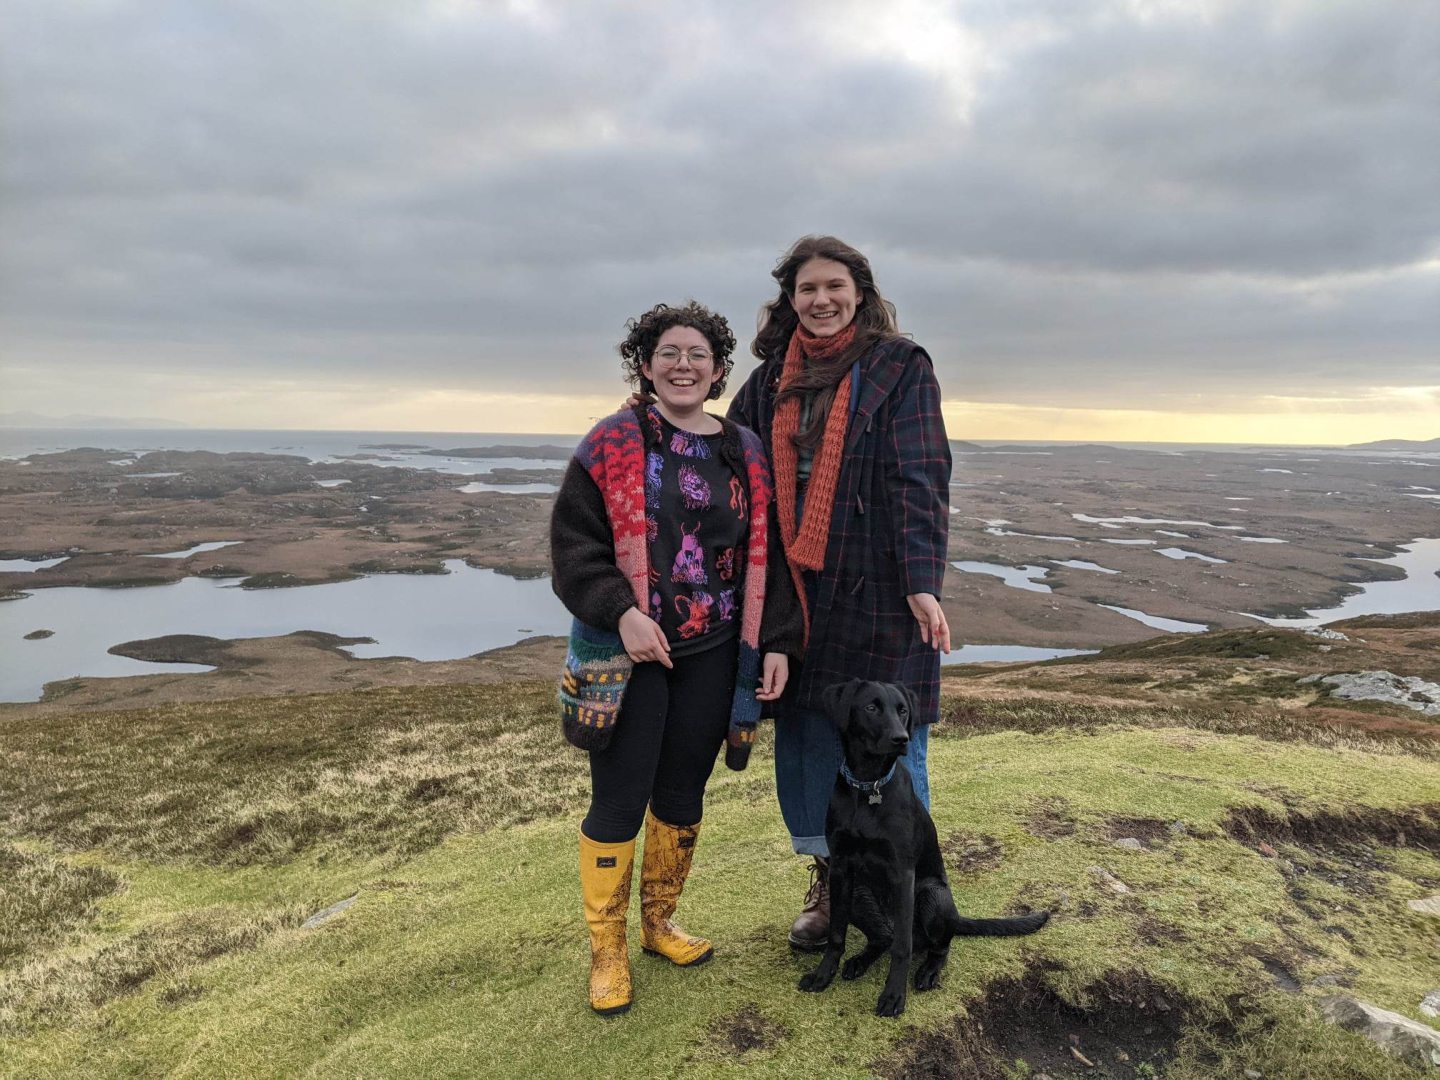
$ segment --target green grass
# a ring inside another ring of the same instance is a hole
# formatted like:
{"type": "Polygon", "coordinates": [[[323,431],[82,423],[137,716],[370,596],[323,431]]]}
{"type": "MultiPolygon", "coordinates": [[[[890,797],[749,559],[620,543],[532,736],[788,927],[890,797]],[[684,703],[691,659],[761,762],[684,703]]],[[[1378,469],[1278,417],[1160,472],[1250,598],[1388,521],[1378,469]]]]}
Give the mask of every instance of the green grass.
{"type": "MultiPolygon", "coordinates": [[[[717,771],[680,921],[714,939],[716,960],[687,972],[633,952],[637,1005],[626,1017],[597,1019],[583,996],[587,951],[579,907],[574,838],[587,787],[583,757],[560,742],[548,684],[384,690],[68,716],[0,725],[0,882],[0,1015],[0,1075],[457,1076],[895,1075],[923,1067],[922,1050],[956,1065],[998,1030],[1039,1027],[1065,1002],[1104,1017],[1156,1017],[1148,995],[1162,992],[1184,1021],[1176,1060],[1156,1073],[1188,1080],[1260,1069],[1266,1077],[1409,1076],[1365,1041],[1320,1024],[1307,1004],[1315,977],[1339,974],[1358,996],[1411,1016],[1440,964],[1433,925],[1404,906],[1440,886],[1440,764],[1403,743],[1338,732],[1300,732],[1299,722],[1256,711],[1111,710],[1039,702],[962,703],[931,744],[936,826],[953,851],[980,836],[993,856],[952,879],[962,911],[983,915],[1041,905],[1057,912],[1049,927],[1031,939],[958,941],[941,990],[913,997],[900,1023],[871,1015],[883,971],[812,997],[793,986],[815,958],[792,955],[783,939],[807,880],[778,819],[766,740],[743,775],[717,771]],[[299,929],[304,916],[357,893],[353,907],[312,931],[299,929]],[[1265,964],[1292,974],[1306,989],[1293,995],[1278,990],[1265,964]],[[1125,896],[1109,891],[1088,870],[1098,864],[1130,886],[1125,896]],[[1142,835],[1148,851],[1114,849],[1119,834],[1142,835]]],[[[1132,1062],[1103,1061],[1091,1076],[1145,1076],[1132,1062]]]]}
{"type": "Polygon", "coordinates": [[[505,687],[393,688],[363,692],[176,705],[154,710],[82,713],[41,721],[0,723],[0,835],[40,837],[61,850],[86,851],[97,848],[143,859],[204,861],[234,865],[283,862],[307,852],[338,855],[419,852],[455,830],[498,828],[571,811],[582,803],[589,788],[581,755],[560,743],[551,686],[534,684],[505,687]]]}

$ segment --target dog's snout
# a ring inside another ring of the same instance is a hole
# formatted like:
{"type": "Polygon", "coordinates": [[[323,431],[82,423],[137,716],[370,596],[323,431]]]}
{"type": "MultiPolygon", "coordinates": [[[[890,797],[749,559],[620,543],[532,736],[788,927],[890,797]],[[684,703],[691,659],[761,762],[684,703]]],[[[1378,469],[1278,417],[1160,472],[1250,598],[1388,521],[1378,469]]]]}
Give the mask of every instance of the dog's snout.
{"type": "Polygon", "coordinates": [[[903,733],[895,733],[890,736],[890,750],[897,752],[903,752],[908,748],[909,738],[908,734],[903,733]]]}

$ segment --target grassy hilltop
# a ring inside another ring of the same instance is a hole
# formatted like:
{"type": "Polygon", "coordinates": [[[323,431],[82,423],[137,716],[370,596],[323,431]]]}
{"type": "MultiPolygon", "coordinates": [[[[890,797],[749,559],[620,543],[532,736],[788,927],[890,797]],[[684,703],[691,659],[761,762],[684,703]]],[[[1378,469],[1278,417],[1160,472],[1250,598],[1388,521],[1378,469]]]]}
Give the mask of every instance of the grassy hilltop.
{"type": "Polygon", "coordinates": [[[807,877],[781,827],[765,741],[745,774],[717,772],[680,921],[715,940],[716,960],[689,972],[641,955],[632,921],[636,1006],[626,1017],[597,1019],[585,1003],[586,948],[576,876],[575,834],[587,787],[583,757],[560,741],[550,683],[413,687],[0,720],[0,1076],[668,1076],[678,1074],[1090,1077],[1399,1077],[1419,1075],[1364,1040],[1319,1020],[1314,1001],[1339,989],[1417,1020],[1420,997],[1440,985],[1440,919],[1408,910],[1405,901],[1440,892],[1440,722],[1396,707],[1332,702],[1300,676],[1376,666],[1433,679],[1440,673],[1440,619],[1358,620],[1344,644],[1273,630],[1164,638],[1079,661],[948,674],[945,715],[931,742],[935,814],[961,911],[985,915],[1046,906],[1057,916],[1031,939],[958,941],[940,990],[916,996],[898,1023],[871,1015],[884,971],[807,996],[794,983],[815,962],[783,944],[807,877]],[[306,929],[306,918],[352,897],[349,907],[306,929]]]}

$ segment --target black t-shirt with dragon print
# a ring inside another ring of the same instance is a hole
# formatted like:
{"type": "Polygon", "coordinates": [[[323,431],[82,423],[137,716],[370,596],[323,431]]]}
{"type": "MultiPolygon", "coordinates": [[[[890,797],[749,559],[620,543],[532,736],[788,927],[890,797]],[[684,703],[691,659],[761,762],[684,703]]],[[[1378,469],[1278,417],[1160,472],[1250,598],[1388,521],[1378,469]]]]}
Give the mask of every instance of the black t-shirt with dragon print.
{"type": "Polygon", "coordinates": [[[721,644],[738,633],[748,526],[748,499],[744,478],[736,474],[720,453],[724,434],[700,435],[673,427],[652,404],[649,410],[651,423],[658,423],[662,434],[661,444],[648,450],[645,473],[646,520],[650,562],[650,616],[658,622],[671,646],[671,656],[690,654],[721,644]]]}

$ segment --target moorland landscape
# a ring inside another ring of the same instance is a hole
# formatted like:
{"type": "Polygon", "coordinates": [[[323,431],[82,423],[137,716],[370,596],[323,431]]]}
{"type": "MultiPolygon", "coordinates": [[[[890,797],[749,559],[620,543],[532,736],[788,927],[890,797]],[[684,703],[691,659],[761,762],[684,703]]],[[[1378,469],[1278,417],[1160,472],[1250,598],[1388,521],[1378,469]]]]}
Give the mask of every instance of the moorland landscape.
{"type": "MultiPolygon", "coordinates": [[[[0,1075],[773,1075],[1020,1077],[1405,1077],[1429,1066],[1440,968],[1440,710],[1424,688],[1440,682],[1440,614],[1372,614],[1315,627],[1270,626],[1246,616],[1297,617],[1389,576],[1384,557],[1436,531],[1427,456],[1253,452],[1174,454],[1109,448],[957,447],[951,560],[993,568],[951,573],[944,600],[959,641],[1099,650],[1036,663],[951,665],[931,753],[936,824],[961,910],[979,915],[1050,909],[1052,924],[1034,938],[960,941],[938,991],[914,997],[900,1022],[873,1017],[876,975],[808,996],[794,986],[815,961],[788,949],[784,932],[806,878],[778,820],[768,732],[745,773],[716,775],[682,919],[716,941],[716,961],[689,972],[634,954],[637,1004],[626,1018],[594,1018],[583,995],[585,948],[573,878],[575,832],[587,789],[583,757],[560,740],[553,701],[559,641],[546,635],[447,660],[351,656],[344,638],[307,629],[238,641],[185,635],[115,643],[133,658],[204,661],[212,671],[62,680],[0,714],[0,1075]],[[1407,692],[1355,700],[1343,675],[1384,670],[1407,692]],[[1165,635],[1115,607],[1208,628],[1165,635]],[[1208,558],[1161,556],[1170,546],[1208,558]]],[[[17,612],[43,588],[108,587],[137,598],[160,581],[212,575],[240,588],[272,589],[401,570],[432,577],[450,558],[524,577],[544,572],[545,493],[460,492],[456,476],[412,468],[219,456],[119,464],[104,450],[0,463],[6,558],[66,560],[1,579],[17,612]],[[223,541],[233,545],[161,562],[145,555],[223,541]]]]}

